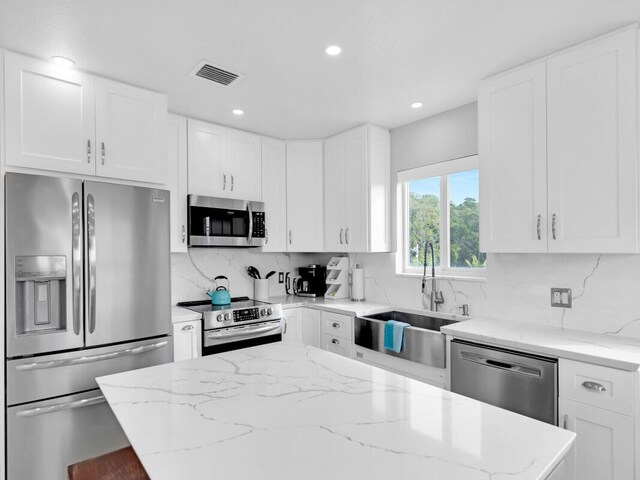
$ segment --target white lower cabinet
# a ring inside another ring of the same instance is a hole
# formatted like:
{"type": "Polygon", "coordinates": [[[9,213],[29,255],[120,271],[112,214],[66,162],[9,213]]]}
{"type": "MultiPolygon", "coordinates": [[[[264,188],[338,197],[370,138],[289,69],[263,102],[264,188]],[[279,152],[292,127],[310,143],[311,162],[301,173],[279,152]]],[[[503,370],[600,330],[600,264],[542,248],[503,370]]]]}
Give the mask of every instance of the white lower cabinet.
{"type": "Polygon", "coordinates": [[[577,434],[576,443],[576,453],[575,478],[582,480],[631,480],[635,479],[634,470],[634,425],[632,417],[566,399],[559,398],[559,417],[561,425],[577,434]]]}
{"type": "Polygon", "coordinates": [[[321,343],[321,313],[319,310],[304,308],[302,311],[302,340],[305,344],[317,347],[320,347],[321,343]]]}
{"type": "Polygon", "coordinates": [[[320,348],[333,353],[350,358],[351,358],[351,342],[341,337],[334,336],[322,333],[321,338],[321,343],[320,348]]]}
{"type": "Polygon", "coordinates": [[[180,361],[200,357],[202,349],[202,320],[191,321],[178,323],[173,324],[174,361],[180,361]]]}
{"type": "Polygon", "coordinates": [[[302,343],[303,339],[302,328],[302,308],[291,308],[283,310],[283,319],[285,324],[284,326],[282,338],[283,342],[292,343],[302,343]]]}
{"type": "Polygon", "coordinates": [[[321,320],[321,343],[320,348],[346,357],[351,358],[352,356],[353,332],[353,318],[349,315],[339,314],[331,312],[322,311],[320,316],[321,320]]]}

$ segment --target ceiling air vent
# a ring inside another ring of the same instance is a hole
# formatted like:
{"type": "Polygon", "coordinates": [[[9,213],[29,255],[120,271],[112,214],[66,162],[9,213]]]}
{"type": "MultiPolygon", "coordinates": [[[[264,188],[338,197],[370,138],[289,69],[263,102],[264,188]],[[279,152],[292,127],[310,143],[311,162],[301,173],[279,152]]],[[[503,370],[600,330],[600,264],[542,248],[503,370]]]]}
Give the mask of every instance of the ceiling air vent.
{"type": "Polygon", "coordinates": [[[206,61],[202,61],[195,67],[191,73],[191,75],[206,80],[210,81],[223,86],[231,86],[237,82],[242,76],[241,74],[235,73],[217,66],[215,66],[206,61]]]}

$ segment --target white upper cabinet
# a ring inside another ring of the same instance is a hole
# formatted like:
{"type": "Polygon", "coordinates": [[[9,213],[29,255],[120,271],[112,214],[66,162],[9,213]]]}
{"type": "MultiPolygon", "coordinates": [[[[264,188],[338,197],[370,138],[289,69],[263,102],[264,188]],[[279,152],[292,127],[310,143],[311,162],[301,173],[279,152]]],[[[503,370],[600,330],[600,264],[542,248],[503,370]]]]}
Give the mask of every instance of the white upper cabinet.
{"type": "Polygon", "coordinates": [[[171,207],[170,212],[171,236],[171,252],[187,252],[186,232],[187,224],[187,118],[169,113],[167,125],[167,159],[169,167],[169,178],[168,185],[170,192],[171,207]]]}
{"type": "Polygon", "coordinates": [[[629,253],[637,251],[637,228],[638,214],[637,189],[638,173],[637,130],[636,29],[633,28],[596,40],[549,59],[547,63],[548,166],[549,206],[549,252],[629,253]]]}
{"type": "Polygon", "coordinates": [[[261,250],[265,252],[287,252],[287,205],[286,178],[286,142],[266,137],[262,137],[262,195],[265,205],[266,243],[261,250]]]}
{"type": "Polygon", "coordinates": [[[389,209],[390,197],[390,138],[387,130],[366,124],[325,140],[325,250],[335,252],[384,252],[390,249],[389,209]]]}
{"type": "Polygon", "coordinates": [[[547,252],[547,242],[546,101],[546,62],[539,62],[499,76],[482,83],[479,89],[478,104],[479,130],[480,194],[480,230],[481,250],[485,252],[547,252]]]}
{"type": "Polygon", "coordinates": [[[262,145],[260,136],[252,133],[233,129],[228,129],[228,144],[229,148],[228,163],[224,170],[229,174],[228,196],[231,198],[254,201],[262,201],[261,162],[261,151],[262,145]]]}
{"type": "Polygon", "coordinates": [[[261,140],[259,135],[201,121],[188,119],[189,177],[188,188],[190,194],[257,201],[261,201],[261,140]]]}
{"type": "Polygon", "coordinates": [[[166,154],[166,126],[167,104],[165,96],[135,87],[104,79],[96,78],[95,88],[96,106],[97,175],[107,177],[157,183],[166,183],[168,174],[166,154]]]}
{"type": "Polygon", "coordinates": [[[287,196],[287,252],[318,252],[323,250],[323,141],[293,141],[287,143],[287,180],[286,184],[287,196]]]}
{"type": "Polygon", "coordinates": [[[23,167],[86,175],[91,175],[154,183],[165,183],[167,179],[165,136],[166,120],[166,96],[159,94],[11,53],[5,51],[5,68],[6,162],[8,166],[23,167]]]}
{"type": "Polygon", "coordinates": [[[493,252],[638,253],[638,230],[637,71],[637,30],[635,26],[615,32],[483,82],[479,91],[480,219],[481,251],[493,252]]]}
{"type": "Polygon", "coordinates": [[[94,77],[77,71],[11,53],[5,51],[5,108],[6,130],[6,165],[82,174],[94,174],[96,157],[95,134],[94,77]]]}

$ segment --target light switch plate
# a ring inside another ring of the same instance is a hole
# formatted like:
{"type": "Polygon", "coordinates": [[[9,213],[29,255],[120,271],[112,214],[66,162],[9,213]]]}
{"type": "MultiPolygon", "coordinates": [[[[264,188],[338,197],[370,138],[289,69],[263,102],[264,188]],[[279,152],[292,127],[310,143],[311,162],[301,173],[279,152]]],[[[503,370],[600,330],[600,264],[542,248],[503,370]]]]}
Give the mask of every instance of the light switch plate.
{"type": "Polygon", "coordinates": [[[568,308],[572,308],[572,290],[569,288],[557,288],[551,287],[551,307],[568,308]]]}

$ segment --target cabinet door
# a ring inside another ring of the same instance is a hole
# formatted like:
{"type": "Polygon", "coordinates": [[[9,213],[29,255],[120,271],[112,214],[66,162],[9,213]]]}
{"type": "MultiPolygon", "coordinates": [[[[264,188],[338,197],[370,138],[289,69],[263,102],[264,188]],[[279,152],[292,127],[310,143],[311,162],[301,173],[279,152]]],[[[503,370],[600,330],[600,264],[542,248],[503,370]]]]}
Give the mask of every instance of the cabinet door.
{"type": "Polygon", "coordinates": [[[217,197],[226,197],[229,179],[227,175],[223,173],[223,165],[227,164],[228,153],[227,142],[227,131],[225,127],[196,120],[188,119],[188,194],[217,197]]]}
{"type": "Polygon", "coordinates": [[[201,320],[177,323],[173,325],[174,359],[176,361],[186,360],[199,357],[201,356],[202,343],[201,332],[201,320]]]}
{"type": "Polygon", "coordinates": [[[633,418],[628,416],[586,405],[559,397],[559,419],[561,425],[577,434],[575,446],[576,451],[575,478],[582,480],[631,480],[635,478],[634,469],[634,462],[635,444],[633,418]]]}
{"type": "Polygon", "coordinates": [[[305,344],[317,347],[320,347],[321,343],[321,311],[307,308],[302,308],[302,340],[305,344]]]}
{"type": "Polygon", "coordinates": [[[345,157],[345,194],[346,220],[345,241],[348,252],[366,252],[368,248],[369,203],[368,194],[368,181],[369,177],[367,143],[367,127],[361,127],[344,133],[345,157]]]}
{"type": "Polygon", "coordinates": [[[95,129],[94,77],[71,69],[5,52],[5,73],[6,165],[90,175],[95,174],[95,160],[96,156],[95,129]]]}
{"type": "Polygon", "coordinates": [[[324,143],[324,244],[326,251],[337,252],[347,252],[347,246],[345,239],[345,233],[347,220],[346,215],[347,206],[345,194],[346,181],[345,162],[345,144],[343,134],[327,139],[324,143]]]}
{"type": "Polygon", "coordinates": [[[170,191],[171,211],[171,252],[187,252],[186,238],[187,216],[187,118],[169,113],[167,129],[167,158],[169,166],[169,173],[168,184],[170,191]]]}
{"type": "Polygon", "coordinates": [[[636,28],[596,40],[553,57],[547,63],[548,121],[548,138],[549,252],[609,253],[637,253],[637,222],[638,214],[637,195],[636,61],[636,28]]]}
{"type": "Polygon", "coordinates": [[[228,140],[229,150],[228,161],[223,173],[228,174],[228,197],[237,199],[255,201],[262,201],[261,184],[261,137],[255,134],[233,129],[228,129],[228,140]]]}
{"type": "Polygon", "coordinates": [[[303,339],[302,328],[302,313],[300,308],[294,308],[292,309],[287,309],[283,311],[283,317],[285,321],[285,327],[283,332],[282,339],[284,342],[295,343],[302,343],[303,339]]]}
{"type": "Polygon", "coordinates": [[[284,141],[262,137],[262,194],[265,205],[266,243],[261,251],[268,252],[287,252],[287,229],[286,216],[287,212],[286,181],[286,145],[284,141]]]}
{"type": "Polygon", "coordinates": [[[100,176],[153,183],[166,183],[168,175],[166,148],[166,137],[167,107],[166,96],[135,87],[96,77],[96,123],[97,157],[96,174],[100,176]]]}
{"type": "Polygon", "coordinates": [[[547,252],[546,216],[547,212],[546,137],[546,91],[545,62],[539,62],[485,81],[479,88],[478,104],[480,180],[480,249],[484,252],[547,252]]]}
{"type": "Polygon", "coordinates": [[[351,342],[348,340],[341,337],[328,335],[323,333],[321,336],[321,348],[325,350],[329,351],[348,358],[351,358],[351,342]]]}
{"type": "Polygon", "coordinates": [[[323,250],[323,147],[322,142],[287,142],[287,218],[288,230],[287,247],[289,252],[319,252],[323,250]]]}

